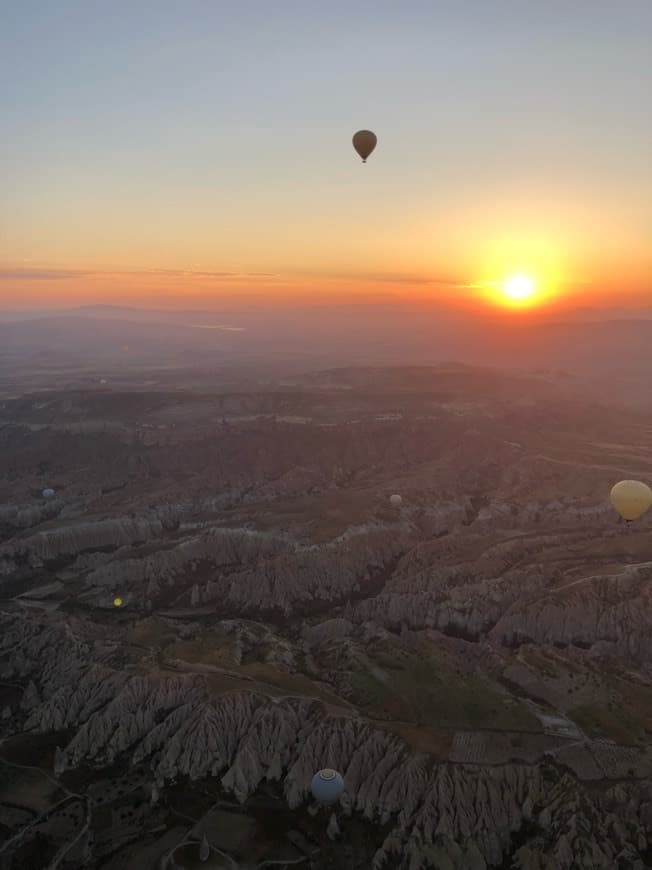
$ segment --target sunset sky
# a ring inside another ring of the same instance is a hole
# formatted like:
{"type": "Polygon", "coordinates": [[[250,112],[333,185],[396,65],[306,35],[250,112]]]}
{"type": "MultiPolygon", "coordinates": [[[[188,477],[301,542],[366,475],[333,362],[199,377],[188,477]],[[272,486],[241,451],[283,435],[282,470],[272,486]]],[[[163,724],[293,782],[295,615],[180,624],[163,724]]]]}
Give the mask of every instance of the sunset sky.
{"type": "Polygon", "coordinates": [[[228,295],[266,301],[348,299],[354,295],[462,300],[502,296],[506,280],[518,274],[534,280],[534,299],[596,305],[652,303],[652,2],[648,0],[340,0],[58,0],[11,0],[3,4],[0,37],[1,161],[3,176],[0,204],[0,307],[105,303],[205,305],[228,295]],[[376,131],[379,146],[364,166],[351,148],[351,135],[362,127],[376,131]]]}

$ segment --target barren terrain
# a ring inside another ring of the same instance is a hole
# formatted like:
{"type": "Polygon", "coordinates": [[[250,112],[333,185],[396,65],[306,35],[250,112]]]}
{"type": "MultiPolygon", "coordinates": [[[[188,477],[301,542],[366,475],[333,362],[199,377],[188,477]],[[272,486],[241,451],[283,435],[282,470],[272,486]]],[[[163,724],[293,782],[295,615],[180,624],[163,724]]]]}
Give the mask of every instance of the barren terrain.
{"type": "Polygon", "coordinates": [[[261,378],[253,369],[197,389],[132,382],[8,392],[0,403],[0,868],[17,868],[248,867],[268,859],[282,866],[556,870],[652,867],[652,515],[628,527],[612,513],[608,491],[619,478],[652,479],[652,411],[610,405],[555,376],[448,364],[438,366],[351,368],[261,378]],[[312,772],[329,765],[343,772],[348,790],[338,810],[315,810],[308,793],[312,772]],[[388,505],[394,491],[404,498],[399,510],[388,505]],[[57,493],[49,502],[40,493],[48,486],[57,493]]]}

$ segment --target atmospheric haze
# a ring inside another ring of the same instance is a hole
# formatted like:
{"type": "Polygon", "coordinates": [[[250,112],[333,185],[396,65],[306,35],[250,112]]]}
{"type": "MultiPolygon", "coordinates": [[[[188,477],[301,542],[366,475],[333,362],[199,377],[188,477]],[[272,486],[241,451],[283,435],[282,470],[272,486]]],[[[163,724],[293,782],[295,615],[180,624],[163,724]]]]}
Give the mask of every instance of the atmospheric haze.
{"type": "Polygon", "coordinates": [[[0,35],[0,96],[3,100],[0,284],[0,870],[250,870],[268,866],[331,870],[641,870],[652,865],[652,266],[649,184],[652,6],[647,0],[520,3],[509,0],[332,2],[64,0],[56,4],[20,3],[4,10],[0,35]]]}

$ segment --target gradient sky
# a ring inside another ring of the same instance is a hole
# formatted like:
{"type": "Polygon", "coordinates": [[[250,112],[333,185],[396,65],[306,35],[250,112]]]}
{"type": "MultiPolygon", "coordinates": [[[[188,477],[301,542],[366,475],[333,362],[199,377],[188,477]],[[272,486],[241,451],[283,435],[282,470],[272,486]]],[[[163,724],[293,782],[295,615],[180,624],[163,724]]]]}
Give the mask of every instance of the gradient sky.
{"type": "Polygon", "coordinates": [[[297,294],[305,300],[362,293],[462,298],[514,272],[532,273],[565,297],[594,303],[652,301],[652,0],[330,0],[6,0],[0,32],[0,164],[0,301],[4,307],[79,302],[202,302],[227,293],[274,299],[297,294]],[[380,143],[366,166],[360,163],[349,142],[358,128],[375,129],[380,143]]]}

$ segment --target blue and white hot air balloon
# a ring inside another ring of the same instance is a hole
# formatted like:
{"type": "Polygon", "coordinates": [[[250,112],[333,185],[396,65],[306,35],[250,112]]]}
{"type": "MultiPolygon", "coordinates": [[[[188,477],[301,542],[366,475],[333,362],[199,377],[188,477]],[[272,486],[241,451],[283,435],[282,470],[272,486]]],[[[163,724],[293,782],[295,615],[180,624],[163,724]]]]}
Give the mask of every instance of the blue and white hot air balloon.
{"type": "Polygon", "coordinates": [[[54,498],[55,496],[55,492],[52,488],[47,488],[42,491],[42,497],[46,500],[50,500],[54,498]]]}
{"type": "Polygon", "coordinates": [[[322,769],[313,776],[311,784],[311,791],[313,796],[319,803],[328,805],[337,803],[344,791],[345,787],[343,778],[340,773],[332,769],[322,769]]]}

